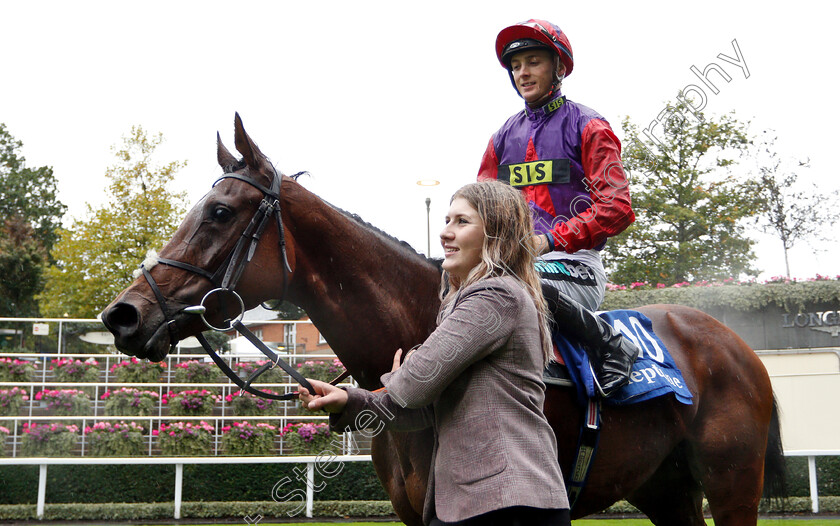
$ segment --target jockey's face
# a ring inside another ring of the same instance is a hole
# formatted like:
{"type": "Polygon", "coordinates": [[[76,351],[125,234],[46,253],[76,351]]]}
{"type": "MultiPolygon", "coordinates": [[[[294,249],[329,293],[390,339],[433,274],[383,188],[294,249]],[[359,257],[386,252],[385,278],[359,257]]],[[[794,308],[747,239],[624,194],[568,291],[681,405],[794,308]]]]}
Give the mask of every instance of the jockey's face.
{"type": "MultiPolygon", "coordinates": [[[[545,49],[530,49],[514,54],[510,61],[512,75],[517,89],[522,97],[530,106],[535,107],[547,102],[548,97],[555,79],[555,64],[561,61],[555,61],[555,54],[545,49]]],[[[561,63],[556,73],[560,74],[565,70],[561,63]]]]}
{"type": "Polygon", "coordinates": [[[442,268],[463,282],[471,271],[481,260],[482,249],[484,240],[484,225],[477,212],[464,198],[457,198],[452,201],[446,217],[446,224],[440,235],[445,257],[442,268]]]}

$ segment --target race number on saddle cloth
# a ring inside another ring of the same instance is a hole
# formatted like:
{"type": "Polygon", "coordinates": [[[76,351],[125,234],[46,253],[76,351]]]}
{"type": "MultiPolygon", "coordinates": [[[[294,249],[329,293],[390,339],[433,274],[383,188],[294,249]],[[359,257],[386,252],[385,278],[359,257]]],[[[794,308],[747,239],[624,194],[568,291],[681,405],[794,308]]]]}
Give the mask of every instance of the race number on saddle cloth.
{"type": "MultiPolygon", "coordinates": [[[[627,405],[669,394],[673,394],[680,403],[692,405],[692,395],[686,386],[682,376],[673,359],[664,344],[654,333],[651,321],[641,312],[629,310],[616,310],[598,313],[599,315],[625,336],[633,340],[641,350],[634,364],[629,383],[604,401],[612,405],[627,405]]],[[[572,380],[578,392],[579,400],[584,401],[595,396],[595,390],[592,374],[587,355],[576,344],[555,331],[553,338],[559,352],[565,362],[572,380]]]]}

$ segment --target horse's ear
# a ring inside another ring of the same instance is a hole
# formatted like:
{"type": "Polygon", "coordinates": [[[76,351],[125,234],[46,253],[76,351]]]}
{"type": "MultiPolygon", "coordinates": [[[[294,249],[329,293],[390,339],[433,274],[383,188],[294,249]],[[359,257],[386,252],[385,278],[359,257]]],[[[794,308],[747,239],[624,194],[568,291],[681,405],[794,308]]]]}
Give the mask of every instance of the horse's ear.
{"type": "Polygon", "coordinates": [[[247,166],[251,169],[252,172],[258,173],[269,164],[265,157],[254,142],[253,142],[244,129],[241,119],[237,111],[235,115],[235,145],[238,152],[242,154],[247,166]]]}
{"type": "Polygon", "coordinates": [[[219,164],[225,172],[233,171],[238,162],[237,160],[223,144],[219,134],[217,131],[217,159],[219,164]]]}

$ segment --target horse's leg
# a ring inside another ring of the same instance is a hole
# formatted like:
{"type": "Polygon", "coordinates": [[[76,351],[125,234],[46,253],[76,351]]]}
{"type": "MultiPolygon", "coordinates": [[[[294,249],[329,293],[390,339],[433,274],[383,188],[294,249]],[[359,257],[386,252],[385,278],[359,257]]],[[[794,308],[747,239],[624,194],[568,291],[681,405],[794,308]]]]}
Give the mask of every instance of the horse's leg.
{"type": "Polygon", "coordinates": [[[692,454],[689,444],[683,441],[663,462],[651,478],[629,496],[627,500],[645,514],[656,526],[687,525],[694,526],[705,525],[702,510],[703,489],[697,478],[689,458],[692,454]]]}
{"type": "Polygon", "coordinates": [[[674,357],[682,370],[689,373],[686,382],[694,386],[696,414],[689,427],[687,439],[695,456],[698,478],[701,482],[715,523],[720,526],[756,525],[763,482],[764,457],[773,404],[772,387],[764,366],[752,350],[734,333],[710,317],[697,311],[671,307],[665,317],[657,315],[664,333],[672,335],[666,345],[679,341],[688,353],[674,357]]]}
{"type": "Polygon", "coordinates": [[[761,496],[763,483],[764,458],[766,446],[768,420],[756,412],[745,410],[744,404],[735,397],[729,397],[730,411],[703,424],[697,439],[698,458],[702,467],[701,478],[715,524],[722,526],[748,525],[753,526],[757,523],[758,507],[761,496]],[[741,411],[732,409],[740,407],[741,411]]]}
{"type": "Polygon", "coordinates": [[[374,467],[378,476],[390,498],[396,514],[407,526],[422,526],[422,516],[430,459],[429,441],[421,441],[424,445],[418,447],[410,434],[401,434],[397,437],[391,433],[380,433],[372,439],[371,451],[374,467]],[[412,459],[425,463],[425,472],[419,472],[412,463],[412,459]],[[405,456],[399,453],[406,452],[405,456]]]}

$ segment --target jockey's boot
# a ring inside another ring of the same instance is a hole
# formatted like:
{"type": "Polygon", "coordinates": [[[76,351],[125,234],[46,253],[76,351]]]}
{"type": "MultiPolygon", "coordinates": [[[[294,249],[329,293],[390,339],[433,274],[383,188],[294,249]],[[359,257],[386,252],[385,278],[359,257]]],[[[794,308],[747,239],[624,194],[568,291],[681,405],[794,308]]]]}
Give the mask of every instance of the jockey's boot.
{"type": "Polygon", "coordinates": [[[628,382],[633,364],[639,352],[638,346],[631,340],[625,337],[608,323],[559,290],[549,285],[543,284],[542,288],[552,320],[555,325],[551,330],[559,330],[563,335],[576,340],[581,343],[589,358],[593,371],[596,388],[603,397],[608,397],[628,382]]]}

